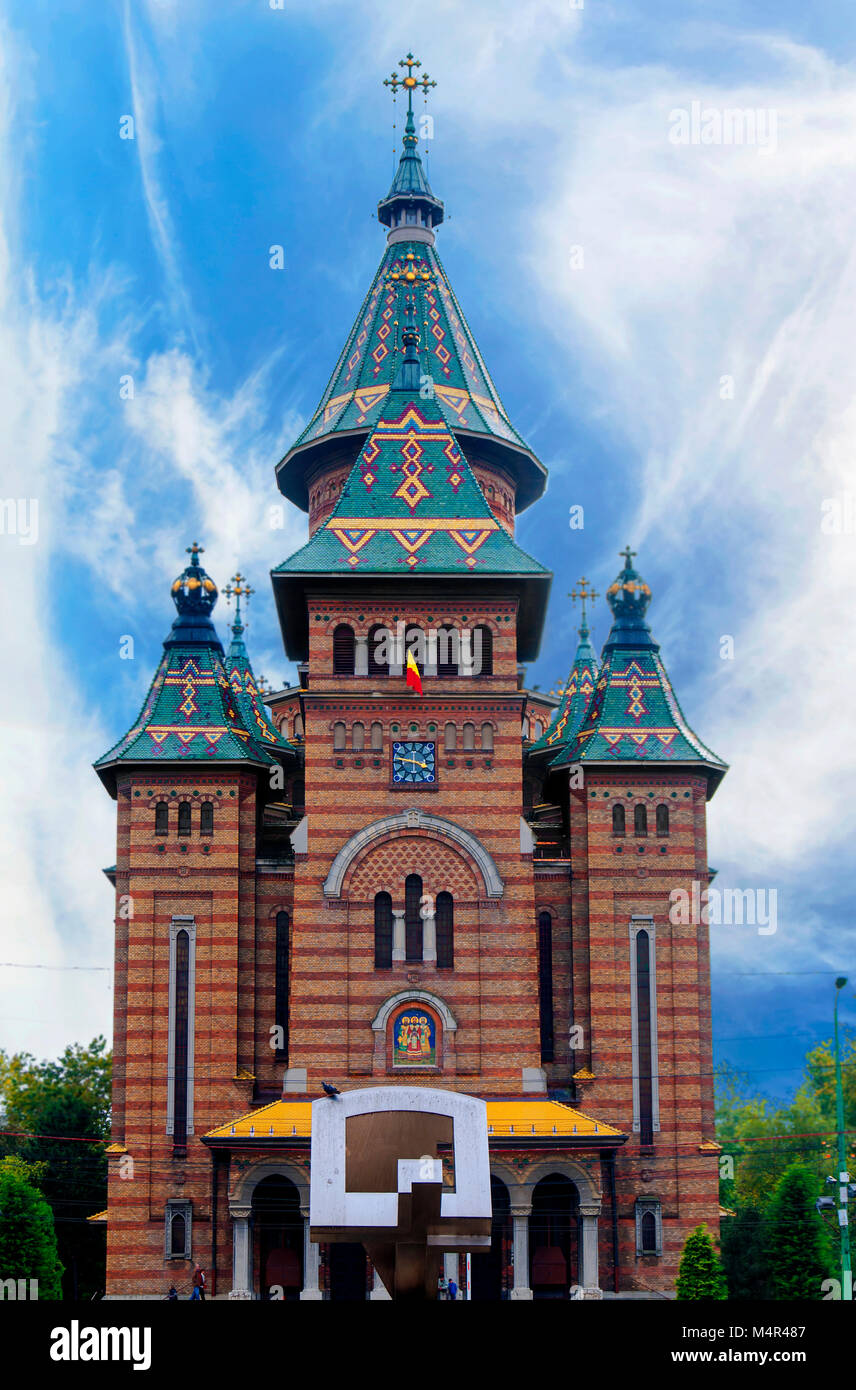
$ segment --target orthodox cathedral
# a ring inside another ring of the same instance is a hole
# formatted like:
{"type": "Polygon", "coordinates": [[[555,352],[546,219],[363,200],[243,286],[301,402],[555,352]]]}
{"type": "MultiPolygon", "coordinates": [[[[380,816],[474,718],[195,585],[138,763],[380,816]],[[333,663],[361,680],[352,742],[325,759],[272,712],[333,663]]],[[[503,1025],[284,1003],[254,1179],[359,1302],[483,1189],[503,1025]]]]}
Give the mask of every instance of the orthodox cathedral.
{"type": "Polygon", "coordinates": [[[540,652],[551,575],[515,541],[515,516],[543,497],[547,473],[510,421],[435,248],[445,206],[432,192],[420,157],[411,97],[433,85],[410,54],[387,84],[408,101],[401,162],[377,213],[387,238],[380,264],[310,422],[275,471],[280,493],[309,516],[309,541],[271,573],[283,641],[300,683],[270,692],[256,679],[244,639],[249,583],[238,573],[223,592],[235,605],[225,645],[213,619],[218,592],[196,543],[171,592],[177,612],[143,708],[130,729],[94,766],[117,806],[116,913],[113,1117],[108,1208],[107,1297],[162,1298],[171,1284],[187,1291],[197,1263],[214,1298],[353,1301],[389,1296],[361,1245],[313,1243],[309,1229],[310,1106],[324,1091],[407,1082],[474,1094],[487,1102],[493,1212],[490,1250],[447,1258],[447,1271],[474,1300],[669,1296],[685,1236],[701,1221],[718,1230],[718,1162],[714,1134],[708,926],[670,920],[670,893],[708,882],[706,804],[727,769],[686,724],[646,616],[652,596],[628,548],[607,596],[613,622],[600,657],[590,641],[584,580],[578,643],[563,690],[552,696],[525,688],[524,666],[540,652]]]}

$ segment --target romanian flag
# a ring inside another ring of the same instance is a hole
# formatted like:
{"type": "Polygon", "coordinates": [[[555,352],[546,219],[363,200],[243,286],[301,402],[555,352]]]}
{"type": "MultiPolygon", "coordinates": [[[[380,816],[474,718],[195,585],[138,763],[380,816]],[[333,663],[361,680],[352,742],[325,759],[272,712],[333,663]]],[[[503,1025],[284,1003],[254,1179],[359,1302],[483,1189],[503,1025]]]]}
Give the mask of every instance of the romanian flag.
{"type": "Polygon", "coordinates": [[[420,697],[423,693],[422,682],[418,667],[411,651],[409,649],[407,653],[406,678],[406,682],[407,686],[413,689],[420,697]]]}

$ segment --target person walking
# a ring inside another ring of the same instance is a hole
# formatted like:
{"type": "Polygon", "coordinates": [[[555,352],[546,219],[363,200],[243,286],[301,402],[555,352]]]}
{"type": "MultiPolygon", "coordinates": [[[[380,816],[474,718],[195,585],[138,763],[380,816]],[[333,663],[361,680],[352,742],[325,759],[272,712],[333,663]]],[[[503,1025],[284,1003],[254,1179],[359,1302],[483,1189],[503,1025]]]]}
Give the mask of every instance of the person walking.
{"type": "Polygon", "coordinates": [[[205,1302],[205,1277],[204,1272],[201,1267],[197,1264],[194,1269],[193,1281],[194,1291],[192,1297],[205,1302]]]}
{"type": "Polygon", "coordinates": [[[448,1280],[448,1297],[450,1301],[457,1301],[458,1287],[453,1278],[448,1280]]]}
{"type": "Polygon", "coordinates": [[[445,1301],[448,1296],[448,1285],[444,1275],[441,1273],[438,1279],[437,1299],[440,1301],[445,1301]]]}

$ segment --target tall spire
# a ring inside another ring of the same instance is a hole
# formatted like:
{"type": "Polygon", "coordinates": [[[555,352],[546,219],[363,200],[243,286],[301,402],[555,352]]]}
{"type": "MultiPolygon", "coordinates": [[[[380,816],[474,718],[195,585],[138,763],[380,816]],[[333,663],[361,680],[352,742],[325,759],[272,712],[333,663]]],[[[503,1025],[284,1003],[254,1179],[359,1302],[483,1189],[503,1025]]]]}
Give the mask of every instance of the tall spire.
{"type": "Polygon", "coordinates": [[[280,735],[272,721],[263,699],[264,692],[260,681],[255,677],[243,637],[245,628],[242,622],[241,603],[242,597],[246,606],[255,592],[241,573],[237,571],[223,591],[228,603],[235,598],[235,614],[231,629],[232,637],[225,660],[225,670],[232,692],[245,724],[252,734],[269,751],[286,747],[293,752],[292,745],[280,735]]]}
{"type": "Polygon", "coordinates": [[[574,759],[567,756],[574,745],[576,735],[582,723],[597,679],[598,661],[591,643],[585,604],[599,597],[584,575],[569,595],[573,602],[581,603],[581,622],[578,630],[579,640],[569,675],[554,717],[545,733],[526,750],[528,755],[548,752],[552,754],[550,767],[562,766],[574,759]]]}
{"type": "Polygon", "coordinates": [[[414,68],[421,68],[421,62],[410,53],[399,61],[399,67],[406,70],[404,77],[394,72],[383,82],[396,97],[400,89],[407,91],[408,101],[402,155],[388,194],[378,205],[378,220],[389,229],[388,239],[390,243],[405,240],[434,243],[434,228],[442,222],[444,215],[444,204],[433,195],[419,153],[412,101],[414,91],[420,86],[425,96],[437,83],[425,73],[420,77],[414,76],[414,68]]]}

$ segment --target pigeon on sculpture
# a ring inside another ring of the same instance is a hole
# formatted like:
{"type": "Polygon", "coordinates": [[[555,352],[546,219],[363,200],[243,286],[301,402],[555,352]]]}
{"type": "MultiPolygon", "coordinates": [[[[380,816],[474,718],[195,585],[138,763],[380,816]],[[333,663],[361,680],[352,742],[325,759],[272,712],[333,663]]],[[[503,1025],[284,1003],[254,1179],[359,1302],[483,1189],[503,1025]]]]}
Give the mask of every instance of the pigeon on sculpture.
{"type": "Polygon", "coordinates": [[[326,1082],[322,1082],[322,1088],[327,1096],[330,1098],[337,1098],[341,1093],[336,1087],[326,1082]]]}

